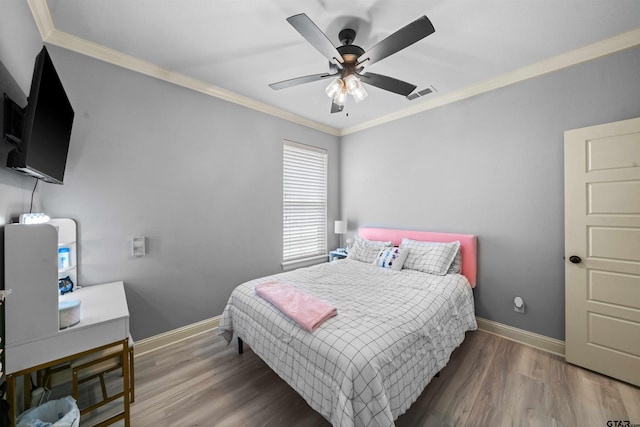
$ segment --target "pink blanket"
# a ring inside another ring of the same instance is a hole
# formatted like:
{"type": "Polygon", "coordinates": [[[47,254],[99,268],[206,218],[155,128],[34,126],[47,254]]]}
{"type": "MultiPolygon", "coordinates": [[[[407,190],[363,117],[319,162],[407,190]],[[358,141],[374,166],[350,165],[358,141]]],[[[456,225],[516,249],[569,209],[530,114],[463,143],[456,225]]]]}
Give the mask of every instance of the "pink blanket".
{"type": "Polygon", "coordinates": [[[303,328],[308,331],[313,331],[326,320],[337,315],[337,309],[328,303],[295,288],[285,283],[277,282],[268,282],[256,286],[256,293],[260,296],[274,305],[284,314],[297,323],[303,328]]]}

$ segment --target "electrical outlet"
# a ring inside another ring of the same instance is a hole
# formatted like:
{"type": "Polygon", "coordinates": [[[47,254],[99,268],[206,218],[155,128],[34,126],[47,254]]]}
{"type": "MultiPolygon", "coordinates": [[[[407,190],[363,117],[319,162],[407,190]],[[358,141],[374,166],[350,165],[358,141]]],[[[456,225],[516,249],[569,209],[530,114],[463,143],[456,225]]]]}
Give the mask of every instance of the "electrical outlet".
{"type": "Polygon", "coordinates": [[[523,314],[525,313],[525,307],[524,300],[520,297],[518,296],[514,298],[514,311],[523,314]]]}

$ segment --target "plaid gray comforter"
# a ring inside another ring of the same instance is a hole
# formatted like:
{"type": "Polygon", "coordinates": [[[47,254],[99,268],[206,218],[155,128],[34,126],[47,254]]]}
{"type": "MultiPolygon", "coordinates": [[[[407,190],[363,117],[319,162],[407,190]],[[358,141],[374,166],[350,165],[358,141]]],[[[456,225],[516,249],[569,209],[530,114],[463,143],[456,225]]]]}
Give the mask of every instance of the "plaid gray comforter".
{"type": "Polygon", "coordinates": [[[453,350],[462,343],[466,331],[477,329],[472,290],[466,278],[458,274],[437,276],[410,270],[393,271],[353,260],[346,259],[253,280],[238,286],[233,292],[223,313],[218,331],[229,343],[233,336],[238,336],[317,411],[335,426],[394,426],[393,420],[405,412],[418,397],[434,375],[446,365],[453,350]],[[254,292],[257,284],[276,280],[284,282],[337,306],[338,315],[328,320],[313,332],[307,332],[254,292]]]}

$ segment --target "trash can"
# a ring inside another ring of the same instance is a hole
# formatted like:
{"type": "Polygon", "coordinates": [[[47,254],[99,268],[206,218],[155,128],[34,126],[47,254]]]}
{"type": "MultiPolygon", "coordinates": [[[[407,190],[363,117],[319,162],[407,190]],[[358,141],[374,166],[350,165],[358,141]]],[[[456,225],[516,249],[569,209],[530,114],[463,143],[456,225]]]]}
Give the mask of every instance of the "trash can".
{"type": "Polygon", "coordinates": [[[79,427],[80,413],[75,400],[70,395],[61,399],[50,401],[24,412],[20,415],[16,421],[16,427],[79,427]]]}

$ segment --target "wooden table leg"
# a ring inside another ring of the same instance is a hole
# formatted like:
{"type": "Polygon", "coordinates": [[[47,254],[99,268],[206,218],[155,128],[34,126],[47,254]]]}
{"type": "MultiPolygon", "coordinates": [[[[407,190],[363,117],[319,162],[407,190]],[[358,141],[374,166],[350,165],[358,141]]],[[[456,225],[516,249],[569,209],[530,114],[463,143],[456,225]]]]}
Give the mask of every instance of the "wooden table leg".
{"type": "Polygon", "coordinates": [[[23,376],[23,411],[24,411],[30,408],[31,392],[31,381],[30,383],[31,375],[29,374],[23,376]]]}
{"type": "Polygon", "coordinates": [[[12,374],[6,375],[7,387],[7,394],[6,399],[9,406],[9,420],[10,426],[16,426],[16,406],[17,402],[16,393],[16,382],[15,378],[12,374]]]}
{"type": "Polygon", "coordinates": [[[123,378],[124,396],[123,400],[124,406],[124,415],[125,427],[130,427],[130,376],[128,339],[125,340],[122,346],[122,352],[121,357],[123,369],[123,378]]]}

